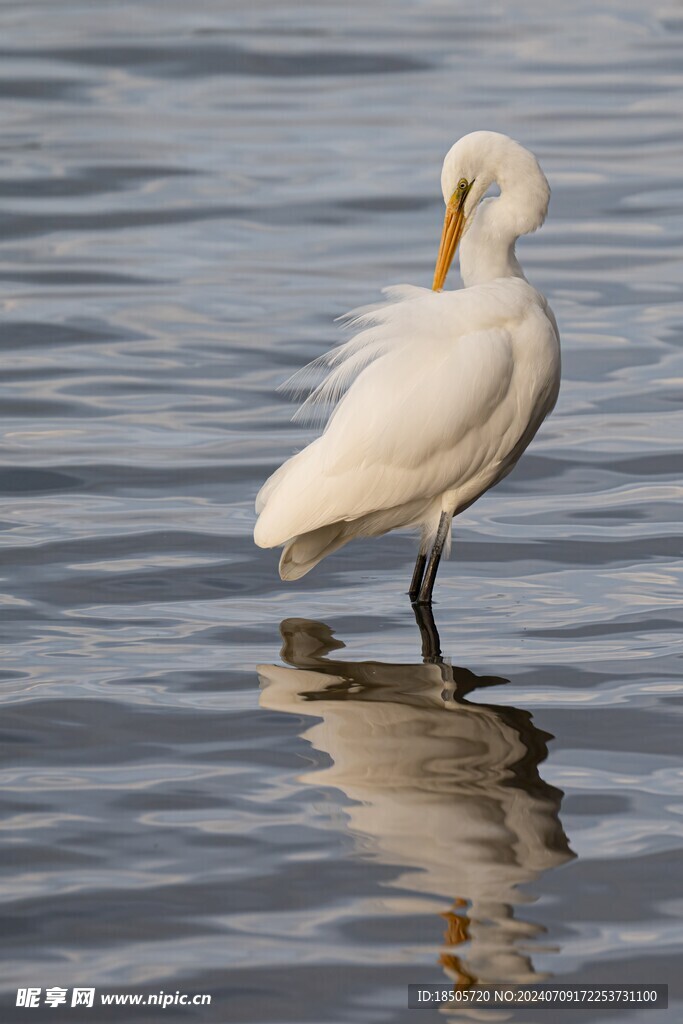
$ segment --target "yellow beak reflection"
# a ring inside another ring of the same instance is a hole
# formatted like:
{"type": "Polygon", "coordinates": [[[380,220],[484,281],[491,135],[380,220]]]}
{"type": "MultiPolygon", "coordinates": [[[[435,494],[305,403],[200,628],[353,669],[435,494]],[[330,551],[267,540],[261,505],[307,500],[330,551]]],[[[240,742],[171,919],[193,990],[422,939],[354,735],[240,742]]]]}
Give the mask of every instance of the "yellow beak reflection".
{"type": "Polygon", "coordinates": [[[465,222],[464,203],[460,203],[458,208],[454,208],[449,204],[446,210],[439,251],[437,258],[432,289],[437,292],[442,289],[463,231],[465,222]]]}

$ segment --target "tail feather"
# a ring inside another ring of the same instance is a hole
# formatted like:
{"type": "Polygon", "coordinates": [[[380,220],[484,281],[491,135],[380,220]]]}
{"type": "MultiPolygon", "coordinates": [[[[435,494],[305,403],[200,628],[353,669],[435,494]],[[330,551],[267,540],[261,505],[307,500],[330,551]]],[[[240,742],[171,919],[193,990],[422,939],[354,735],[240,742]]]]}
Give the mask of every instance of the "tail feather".
{"type": "Polygon", "coordinates": [[[285,546],[280,559],[279,570],[281,579],[289,581],[301,578],[325,557],[345,544],[351,538],[350,523],[336,522],[291,539],[285,546]]]}
{"type": "MultiPolygon", "coordinates": [[[[349,521],[339,520],[294,537],[286,541],[279,565],[280,578],[289,581],[301,578],[326,557],[356,537],[379,536],[397,527],[412,526],[422,527],[422,546],[427,545],[430,538],[435,533],[441,510],[439,501],[418,501],[391,509],[383,510],[349,521]]],[[[447,543],[450,548],[450,536],[447,543]]]]}

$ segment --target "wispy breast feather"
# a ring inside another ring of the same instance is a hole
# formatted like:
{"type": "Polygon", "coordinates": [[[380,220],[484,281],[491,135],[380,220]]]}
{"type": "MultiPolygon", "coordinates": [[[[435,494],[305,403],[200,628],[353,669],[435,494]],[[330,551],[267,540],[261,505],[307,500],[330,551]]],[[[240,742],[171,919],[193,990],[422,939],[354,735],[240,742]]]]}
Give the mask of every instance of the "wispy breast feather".
{"type": "Polygon", "coordinates": [[[399,285],[382,289],[387,301],[353,310],[338,319],[345,327],[359,331],[352,338],[317,358],[299,370],[277,389],[298,398],[308,395],[291,418],[296,422],[325,423],[358,375],[379,357],[409,341],[411,336],[406,330],[405,318],[409,301],[435,295],[428,289],[407,285],[399,285]],[[399,311],[402,322],[398,330],[396,322],[399,311]]]}

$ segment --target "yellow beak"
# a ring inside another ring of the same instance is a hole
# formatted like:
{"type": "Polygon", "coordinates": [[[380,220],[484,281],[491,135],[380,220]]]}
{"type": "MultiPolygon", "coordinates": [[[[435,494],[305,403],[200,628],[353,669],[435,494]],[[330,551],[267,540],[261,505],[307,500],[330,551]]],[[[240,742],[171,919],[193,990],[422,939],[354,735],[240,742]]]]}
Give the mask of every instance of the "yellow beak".
{"type": "Polygon", "coordinates": [[[463,231],[465,222],[464,207],[464,202],[454,209],[449,203],[446,210],[439,251],[437,258],[432,289],[438,291],[442,289],[463,231]]]}

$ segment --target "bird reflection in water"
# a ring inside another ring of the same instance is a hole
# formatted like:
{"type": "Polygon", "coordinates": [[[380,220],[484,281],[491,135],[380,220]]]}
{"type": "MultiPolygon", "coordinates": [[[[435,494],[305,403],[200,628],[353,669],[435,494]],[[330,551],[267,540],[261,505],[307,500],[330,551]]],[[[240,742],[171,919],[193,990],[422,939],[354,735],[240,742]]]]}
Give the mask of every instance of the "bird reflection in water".
{"type": "Polygon", "coordinates": [[[546,758],[549,735],[537,728],[526,710],[468,701],[466,696],[476,689],[507,683],[506,679],[481,676],[451,665],[441,656],[439,638],[429,607],[416,612],[422,637],[422,664],[336,661],[329,655],[344,646],[324,623],[300,619],[282,621],[282,658],[290,667],[259,665],[263,706],[277,711],[310,714],[323,720],[308,728],[303,737],[332,760],[331,766],[306,773],[303,782],[338,787],[354,803],[346,809],[349,827],[380,862],[403,869],[390,885],[429,898],[428,910],[443,899],[445,927],[441,965],[457,987],[465,988],[480,983],[541,981],[530,958],[543,927],[514,916],[515,907],[530,900],[519,888],[574,857],[558,818],[562,792],[542,780],[537,767],[546,758]]]}

